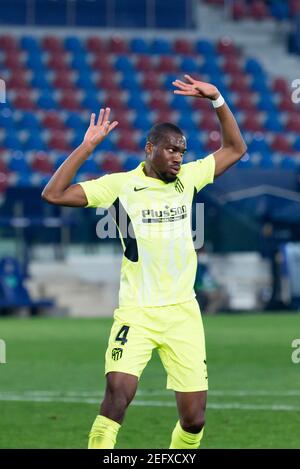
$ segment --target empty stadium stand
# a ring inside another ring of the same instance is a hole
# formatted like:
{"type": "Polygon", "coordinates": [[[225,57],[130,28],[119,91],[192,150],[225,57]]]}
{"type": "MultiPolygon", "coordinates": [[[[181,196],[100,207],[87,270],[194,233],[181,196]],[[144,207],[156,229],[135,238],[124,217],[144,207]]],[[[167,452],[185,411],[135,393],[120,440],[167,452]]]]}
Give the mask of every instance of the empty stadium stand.
{"type": "Polygon", "coordinates": [[[68,153],[81,142],[88,123],[90,113],[98,111],[101,106],[111,106],[114,115],[120,122],[118,129],[105,140],[94,156],[80,171],[80,178],[89,178],[108,171],[125,170],[133,165],[127,161],[139,162],[143,157],[146,131],[155,123],[162,120],[170,120],[180,126],[187,134],[190,160],[216,149],[219,144],[217,120],[208,102],[172,95],[172,81],[187,72],[216,84],[223,94],[238,119],[249,147],[250,158],[238,164],[240,168],[248,166],[265,167],[266,163],[279,167],[297,167],[299,163],[299,106],[291,102],[289,86],[285,79],[278,77],[273,80],[255,58],[245,57],[233,42],[226,40],[215,43],[204,40],[197,40],[157,38],[151,41],[138,36],[128,40],[116,36],[108,40],[95,36],[82,39],[71,35],[61,39],[54,36],[37,37],[28,35],[18,38],[4,34],[0,38],[0,75],[7,85],[7,100],[0,108],[0,192],[10,185],[41,186],[68,153]],[[112,153],[119,163],[106,163],[113,160],[112,153]]]}

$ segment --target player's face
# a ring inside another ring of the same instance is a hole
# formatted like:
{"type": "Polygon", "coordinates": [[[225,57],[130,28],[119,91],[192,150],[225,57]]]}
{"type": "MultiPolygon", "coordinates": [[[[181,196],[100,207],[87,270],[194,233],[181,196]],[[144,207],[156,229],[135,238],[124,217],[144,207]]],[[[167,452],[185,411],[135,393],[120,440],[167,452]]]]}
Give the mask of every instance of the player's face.
{"type": "Polygon", "coordinates": [[[170,182],[175,180],[180,170],[184,154],[186,151],[186,139],[183,135],[179,135],[175,133],[169,133],[156,145],[151,145],[151,151],[148,156],[151,166],[165,181],[170,182]]]}

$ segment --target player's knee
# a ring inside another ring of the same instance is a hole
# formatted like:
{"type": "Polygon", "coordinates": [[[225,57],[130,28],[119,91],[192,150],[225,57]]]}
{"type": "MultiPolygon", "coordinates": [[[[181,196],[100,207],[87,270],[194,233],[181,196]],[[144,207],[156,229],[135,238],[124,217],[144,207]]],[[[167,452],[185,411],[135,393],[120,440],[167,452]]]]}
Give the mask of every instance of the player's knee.
{"type": "Polygon", "coordinates": [[[107,390],[105,398],[109,401],[117,408],[122,409],[126,409],[134,397],[135,396],[123,389],[116,387],[117,388],[109,389],[107,390]]]}
{"type": "Polygon", "coordinates": [[[181,421],[181,426],[183,430],[189,433],[194,433],[192,434],[200,433],[203,428],[204,428],[205,422],[204,414],[197,417],[186,418],[181,421]]]}
{"type": "Polygon", "coordinates": [[[129,383],[125,380],[119,380],[108,378],[107,383],[106,394],[106,398],[118,407],[126,409],[134,397],[136,390],[136,386],[131,383],[129,383]]]}
{"type": "Polygon", "coordinates": [[[128,407],[131,401],[131,397],[127,395],[123,392],[116,389],[111,390],[107,389],[105,395],[104,399],[100,407],[100,414],[101,414],[121,424],[125,416],[128,407]]]}

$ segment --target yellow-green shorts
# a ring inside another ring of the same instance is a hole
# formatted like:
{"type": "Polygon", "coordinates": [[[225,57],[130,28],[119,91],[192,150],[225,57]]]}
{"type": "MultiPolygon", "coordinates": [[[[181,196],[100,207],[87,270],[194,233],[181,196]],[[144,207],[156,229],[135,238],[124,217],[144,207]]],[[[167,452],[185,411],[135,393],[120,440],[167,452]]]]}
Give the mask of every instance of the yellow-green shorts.
{"type": "Polygon", "coordinates": [[[152,307],[135,307],[127,306],[116,309],[114,313],[114,321],[111,331],[105,359],[105,374],[112,372],[121,372],[136,375],[139,379],[150,358],[153,350],[157,349],[163,365],[167,373],[167,389],[182,392],[192,392],[208,390],[204,331],[198,302],[194,299],[187,302],[168,306],[152,307]]]}

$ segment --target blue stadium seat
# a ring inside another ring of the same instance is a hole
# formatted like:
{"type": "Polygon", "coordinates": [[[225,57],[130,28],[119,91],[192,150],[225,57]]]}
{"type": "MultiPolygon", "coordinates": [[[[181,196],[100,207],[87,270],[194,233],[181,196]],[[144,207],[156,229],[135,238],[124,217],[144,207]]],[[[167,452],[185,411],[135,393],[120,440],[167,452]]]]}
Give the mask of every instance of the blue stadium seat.
{"type": "Polygon", "coordinates": [[[80,73],[78,77],[75,82],[77,87],[81,88],[86,91],[88,92],[92,91],[96,91],[96,87],[92,79],[91,74],[91,73],[86,71],[81,73],[80,73]]]}
{"type": "Polygon", "coordinates": [[[145,54],[149,53],[150,51],[149,45],[147,41],[140,37],[136,37],[131,40],[129,44],[130,44],[130,49],[132,53],[145,54]]]}
{"type": "Polygon", "coordinates": [[[7,257],[0,260],[0,283],[1,289],[0,302],[0,306],[4,307],[13,306],[30,306],[30,299],[29,294],[26,288],[23,284],[25,279],[19,263],[16,258],[7,257]]]}
{"type": "Polygon", "coordinates": [[[26,62],[27,67],[31,68],[35,73],[45,71],[45,68],[42,57],[42,54],[34,52],[30,53],[29,52],[26,62]]]}
{"type": "Polygon", "coordinates": [[[157,38],[152,41],[150,48],[151,53],[154,54],[173,54],[172,46],[171,41],[163,38],[157,38]]]}
{"type": "Polygon", "coordinates": [[[244,68],[246,72],[257,76],[259,75],[263,75],[265,73],[261,64],[258,60],[251,58],[250,58],[246,60],[246,62],[244,68]]]}
{"type": "Polygon", "coordinates": [[[208,74],[212,74],[218,76],[216,77],[220,77],[221,73],[220,69],[216,61],[212,60],[206,60],[202,65],[201,63],[199,70],[201,73],[208,74]]]}
{"type": "MultiPolygon", "coordinates": [[[[71,138],[71,140],[70,144],[72,148],[77,148],[82,142],[84,137],[84,133],[75,132],[71,138]]],[[[55,168],[61,164],[61,162],[59,165],[58,161],[63,161],[64,156],[62,154],[55,163],[55,168]]],[[[102,147],[102,144],[101,145],[102,147]]]]}
{"type": "Polygon", "coordinates": [[[86,54],[86,50],[82,41],[78,38],[74,36],[70,36],[65,38],[64,43],[65,49],[71,52],[78,54],[86,54]]]}
{"type": "Polygon", "coordinates": [[[41,54],[42,52],[39,42],[35,37],[31,36],[22,36],[20,40],[20,45],[22,48],[23,49],[29,52],[31,52],[41,54]]]}
{"type": "Polygon", "coordinates": [[[27,173],[23,172],[20,172],[18,175],[17,183],[18,187],[28,187],[32,186],[32,173],[30,169],[29,170],[27,173]]]}
{"type": "Polygon", "coordinates": [[[216,56],[216,51],[214,46],[210,41],[202,40],[198,40],[196,43],[195,47],[197,52],[207,57],[212,57],[216,56]]]}
{"type": "Polygon", "coordinates": [[[190,57],[183,57],[180,63],[180,68],[183,73],[189,73],[187,74],[197,73],[199,70],[199,66],[196,60],[190,57]]]}
{"type": "Polygon", "coordinates": [[[0,276],[11,274],[22,277],[25,276],[25,271],[26,269],[19,263],[17,259],[13,257],[8,256],[0,259],[0,276]]]}
{"type": "Polygon", "coordinates": [[[257,108],[262,111],[266,111],[270,113],[272,112],[276,113],[277,111],[276,107],[271,96],[268,94],[264,94],[263,96],[262,94],[257,104],[257,108]]]}
{"type": "Polygon", "coordinates": [[[23,146],[24,150],[28,151],[30,150],[43,151],[47,150],[47,146],[40,135],[40,133],[34,132],[29,135],[29,137],[24,141],[23,146]]]}
{"type": "Polygon", "coordinates": [[[269,115],[264,123],[264,128],[269,131],[278,132],[282,132],[283,130],[283,126],[280,121],[276,114],[272,115],[269,115]]]}
{"type": "Polygon", "coordinates": [[[258,152],[261,153],[270,153],[270,149],[268,144],[264,137],[263,136],[259,136],[259,137],[254,136],[249,142],[248,140],[248,150],[249,154],[258,152]]]}
{"type": "Polygon", "coordinates": [[[260,168],[266,169],[270,169],[274,166],[273,161],[271,154],[266,153],[262,153],[262,156],[259,163],[260,168]]]}
{"type": "Polygon", "coordinates": [[[289,4],[287,1],[281,0],[276,0],[271,3],[270,8],[271,13],[273,17],[279,21],[281,21],[285,20],[289,18],[289,4]]]}
{"type": "Polygon", "coordinates": [[[57,104],[53,96],[50,92],[46,91],[42,91],[40,94],[40,95],[37,100],[37,105],[40,107],[48,110],[49,109],[55,109],[57,108],[57,104]]]}
{"type": "MultiPolygon", "coordinates": [[[[61,165],[66,159],[68,156],[68,154],[66,153],[60,153],[62,154],[58,154],[54,163],[54,170],[58,169],[61,165]]],[[[82,142],[82,139],[81,140],[82,142]]]]}
{"type": "Polygon", "coordinates": [[[289,169],[293,170],[297,168],[297,159],[290,156],[286,155],[288,156],[285,156],[281,157],[280,162],[280,168],[285,169],[289,169]]]}
{"type": "Polygon", "coordinates": [[[188,130],[190,131],[195,130],[196,132],[197,126],[193,118],[193,113],[184,111],[180,113],[179,118],[177,123],[179,127],[183,130],[188,130]]]}
{"type": "Polygon", "coordinates": [[[130,58],[124,55],[120,55],[119,57],[118,55],[115,61],[115,67],[118,71],[131,73],[135,73],[135,68],[130,58]]]}
{"type": "Polygon", "coordinates": [[[136,155],[129,155],[125,160],[123,163],[123,167],[125,171],[130,171],[134,169],[141,163],[141,159],[136,155]]]}
{"type": "Polygon", "coordinates": [[[174,89],[174,85],[172,84],[177,78],[178,80],[178,75],[176,74],[166,74],[163,82],[164,86],[167,90],[174,89]]]}
{"type": "Polygon", "coordinates": [[[47,74],[42,71],[41,71],[33,74],[31,81],[31,85],[36,88],[38,88],[44,90],[50,90],[52,87],[49,80],[48,79],[47,74]]]}
{"type": "Polygon", "coordinates": [[[100,168],[99,167],[95,161],[94,159],[90,158],[89,159],[85,161],[83,165],[79,168],[78,173],[79,174],[86,173],[95,174],[99,173],[100,168]]]}
{"type": "Polygon", "coordinates": [[[69,127],[73,129],[77,132],[79,131],[80,132],[87,129],[88,125],[88,122],[83,119],[79,113],[73,112],[69,112],[66,117],[65,123],[67,127],[69,127]]]}
{"type": "Polygon", "coordinates": [[[17,259],[12,257],[5,257],[0,260],[0,307],[5,308],[29,307],[31,310],[31,314],[36,314],[41,307],[50,307],[54,306],[54,302],[50,299],[32,300],[29,292],[24,282],[26,278],[26,272],[24,267],[20,265],[17,259]]]}
{"type": "Polygon", "coordinates": [[[20,118],[17,123],[18,129],[22,130],[23,129],[35,129],[36,131],[40,131],[41,129],[40,123],[36,113],[29,111],[27,111],[22,113],[20,118]]]}
{"type": "Polygon", "coordinates": [[[255,77],[250,86],[252,90],[258,92],[262,94],[271,94],[271,90],[270,90],[264,75],[260,77],[255,77]]]}
{"type": "Polygon", "coordinates": [[[23,174],[30,173],[30,168],[25,156],[21,151],[15,151],[12,156],[9,162],[8,163],[8,167],[11,171],[16,172],[23,174]]]}
{"type": "Polygon", "coordinates": [[[295,151],[300,152],[300,136],[296,138],[293,144],[293,147],[295,151]]]}
{"type": "Polygon", "coordinates": [[[201,140],[200,133],[199,131],[199,136],[195,135],[194,133],[189,135],[187,139],[187,148],[188,152],[194,152],[200,155],[205,153],[204,147],[201,140]]]}
{"type": "Polygon", "coordinates": [[[139,83],[135,75],[127,74],[125,74],[122,79],[120,83],[120,87],[123,89],[124,88],[131,91],[132,90],[133,91],[140,90],[141,91],[139,83]]]}
{"type": "Polygon", "coordinates": [[[93,112],[97,113],[102,105],[103,104],[100,99],[97,93],[89,91],[90,92],[85,93],[85,94],[81,102],[81,106],[89,110],[89,112],[93,112]]]}
{"type": "Polygon", "coordinates": [[[14,121],[13,116],[10,110],[1,110],[0,113],[0,128],[3,128],[8,131],[13,130],[15,129],[15,125],[14,121]]]}
{"type": "Polygon", "coordinates": [[[87,54],[85,53],[81,53],[77,52],[79,53],[73,54],[71,61],[71,67],[77,70],[87,72],[91,69],[90,68],[87,59],[87,54]]]}
{"type": "Polygon", "coordinates": [[[172,108],[181,111],[185,111],[187,112],[192,110],[191,108],[190,99],[189,99],[186,97],[179,95],[173,95],[171,99],[171,100],[170,104],[172,108]]]}
{"type": "Polygon", "coordinates": [[[102,140],[101,147],[101,151],[105,151],[112,152],[116,151],[116,149],[117,149],[115,144],[111,139],[109,135],[103,142],[102,140]]]}
{"type": "MultiPolygon", "coordinates": [[[[3,139],[3,146],[8,149],[15,150],[21,150],[22,148],[20,141],[16,132],[15,132],[11,130],[8,132],[6,132],[6,134],[4,138],[3,139]]],[[[2,146],[1,143],[0,146],[2,146]]]]}
{"type": "Polygon", "coordinates": [[[133,121],[133,126],[137,129],[139,129],[145,131],[149,131],[152,126],[152,122],[151,122],[149,117],[149,113],[142,112],[138,112],[135,117],[133,121]]]}
{"type": "Polygon", "coordinates": [[[136,93],[134,92],[130,94],[128,98],[127,103],[128,106],[141,114],[141,113],[145,113],[149,112],[148,106],[147,105],[143,99],[141,93],[136,93]]]}

